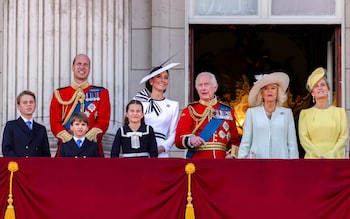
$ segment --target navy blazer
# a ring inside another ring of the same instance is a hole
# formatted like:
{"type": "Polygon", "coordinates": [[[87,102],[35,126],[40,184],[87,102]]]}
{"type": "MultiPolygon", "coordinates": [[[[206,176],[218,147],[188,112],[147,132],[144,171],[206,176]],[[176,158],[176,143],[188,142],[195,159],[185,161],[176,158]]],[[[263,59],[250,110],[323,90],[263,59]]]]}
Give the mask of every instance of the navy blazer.
{"type": "Polygon", "coordinates": [[[58,156],[61,157],[100,157],[97,143],[91,141],[86,138],[85,139],[81,147],[79,149],[74,139],[73,137],[71,140],[67,142],[62,144],[60,148],[60,152],[58,156]]]}
{"type": "Polygon", "coordinates": [[[41,156],[46,157],[51,157],[48,139],[46,127],[34,121],[33,122],[32,130],[29,129],[22,118],[20,117],[16,120],[8,121],[5,126],[3,134],[2,146],[2,150],[3,156],[10,157],[37,157],[41,156]]]}

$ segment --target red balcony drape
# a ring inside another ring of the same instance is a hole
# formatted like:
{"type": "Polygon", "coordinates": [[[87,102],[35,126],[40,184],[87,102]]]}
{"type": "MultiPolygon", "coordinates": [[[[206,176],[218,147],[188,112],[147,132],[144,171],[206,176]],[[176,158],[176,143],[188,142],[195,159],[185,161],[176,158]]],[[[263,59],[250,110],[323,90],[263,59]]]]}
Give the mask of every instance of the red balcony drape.
{"type": "Polygon", "coordinates": [[[175,219],[184,218],[186,205],[187,191],[187,176],[185,172],[185,165],[190,162],[194,163],[196,171],[192,176],[192,193],[195,215],[197,219],[235,218],[244,219],[261,218],[278,219],[282,218],[315,219],[333,218],[337,219],[350,218],[350,160],[344,160],[215,160],[155,159],[120,159],[98,158],[79,159],[69,158],[36,158],[18,159],[0,158],[0,209],[3,217],[6,208],[9,189],[9,179],[10,173],[7,169],[8,161],[16,161],[20,169],[14,174],[13,185],[14,205],[17,219],[27,218],[32,219],[44,219],[96,218],[151,219],[160,218],[175,219]]]}

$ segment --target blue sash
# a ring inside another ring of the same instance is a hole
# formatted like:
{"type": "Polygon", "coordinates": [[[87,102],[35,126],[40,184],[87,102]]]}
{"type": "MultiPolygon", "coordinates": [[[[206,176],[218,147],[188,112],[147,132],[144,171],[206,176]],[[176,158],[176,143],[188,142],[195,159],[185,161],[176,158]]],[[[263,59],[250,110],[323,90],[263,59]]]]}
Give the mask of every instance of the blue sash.
{"type": "MultiPolygon", "coordinates": [[[[85,93],[84,108],[85,106],[84,111],[85,112],[87,108],[90,104],[95,101],[99,101],[100,96],[99,94],[102,89],[104,88],[100,87],[97,87],[93,86],[85,93]]],[[[73,111],[73,113],[69,116],[71,116],[75,113],[80,112],[80,107],[81,105],[79,101],[78,103],[73,111]]],[[[65,125],[64,127],[68,130],[70,129],[70,121],[68,121],[65,125]]]]}
{"type": "MultiPolygon", "coordinates": [[[[223,121],[223,119],[213,118],[207,124],[204,128],[199,135],[199,137],[200,137],[206,142],[210,139],[215,131],[219,128],[223,121]]],[[[198,151],[194,149],[194,150],[189,149],[187,152],[186,157],[187,158],[192,158],[193,155],[198,151]]],[[[226,106],[222,105],[221,104],[218,108],[218,110],[228,111],[230,108],[226,106]]]]}

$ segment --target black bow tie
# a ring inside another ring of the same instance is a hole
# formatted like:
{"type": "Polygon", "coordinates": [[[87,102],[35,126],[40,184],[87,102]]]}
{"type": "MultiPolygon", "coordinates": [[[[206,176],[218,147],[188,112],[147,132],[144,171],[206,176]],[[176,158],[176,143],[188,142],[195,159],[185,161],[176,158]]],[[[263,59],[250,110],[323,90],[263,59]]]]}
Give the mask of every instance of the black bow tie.
{"type": "Polygon", "coordinates": [[[162,110],[158,104],[158,103],[153,100],[150,96],[150,94],[147,89],[145,89],[143,90],[137,94],[136,95],[134,99],[144,102],[148,102],[150,103],[146,110],[145,109],[145,114],[146,114],[150,113],[154,111],[158,117],[159,115],[162,110]]]}

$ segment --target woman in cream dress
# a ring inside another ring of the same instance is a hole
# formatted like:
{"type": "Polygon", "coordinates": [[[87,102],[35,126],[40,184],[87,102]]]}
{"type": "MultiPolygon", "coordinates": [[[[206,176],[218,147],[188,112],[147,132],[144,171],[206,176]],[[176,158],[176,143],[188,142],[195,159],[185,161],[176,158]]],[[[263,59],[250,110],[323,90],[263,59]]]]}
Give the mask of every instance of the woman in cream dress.
{"type": "Polygon", "coordinates": [[[288,159],[295,159],[299,157],[294,120],[292,112],[289,108],[281,107],[287,98],[286,91],[289,84],[289,78],[287,74],[280,72],[273,73],[255,76],[257,80],[249,93],[248,101],[252,108],[247,109],[244,125],[244,131],[239,149],[238,158],[261,158],[265,159],[269,158],[288,159]]]}

